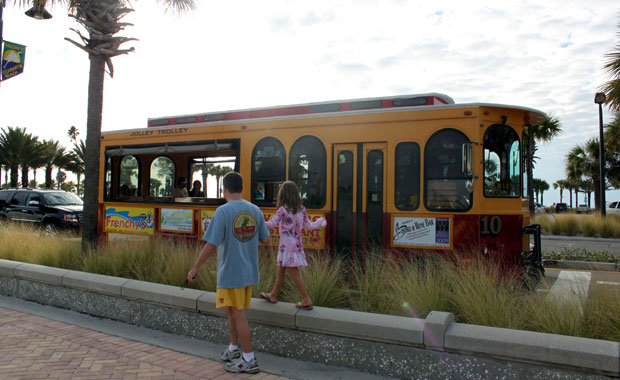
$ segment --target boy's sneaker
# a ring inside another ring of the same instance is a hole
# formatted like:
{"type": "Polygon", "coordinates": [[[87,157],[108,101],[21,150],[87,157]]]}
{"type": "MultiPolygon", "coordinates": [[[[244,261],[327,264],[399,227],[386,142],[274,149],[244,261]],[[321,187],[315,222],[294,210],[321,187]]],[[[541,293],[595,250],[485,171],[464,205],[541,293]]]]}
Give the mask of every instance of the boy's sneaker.
{"type": "Polygon", "coordinates": [[[229,372],[236,373],[258,373],[260,370],[259,366],[258,366],[256,358],[254,358],[248,362],[241,357],[239,359],[226,364],[224,369],[229,372]]]}
{"type": "Polygon", "coordinates": [[[220,357],[222,361],[227,362],[231,362],[241,358],[241,351],[238,349],[232,350],[234,351],[229,351],[229,349],[227,349],[222,352],[220,357]]]}

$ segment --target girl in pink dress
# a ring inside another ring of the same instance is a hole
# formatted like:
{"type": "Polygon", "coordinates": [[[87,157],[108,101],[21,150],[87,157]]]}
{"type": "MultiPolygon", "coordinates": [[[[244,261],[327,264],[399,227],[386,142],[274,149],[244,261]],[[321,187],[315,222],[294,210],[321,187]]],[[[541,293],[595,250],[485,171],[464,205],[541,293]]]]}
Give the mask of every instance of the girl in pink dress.
{"type": "Polygon", "coordinates": [[[298,268],[307,266],[302,240],[302,228],[309,230],[326,226],[325,217],[311,222],[302,204],[297,185],[293,182],[287,180],[280,187],[277,199],[278,210],[272,219],[266,223],[268,228],[272,229],[279,225],[280,242],[277,257],[277,263],[278,267],[276,281],[270,293],[259,293],[260,297],[269,303],[276,303],[278,294],[284,281],[284,274],[288,272],[302,296],[302,301],[295,305],[300,309],[309,310],[313,309],[312,302],[307,293],[305,285],[298,268]]]}

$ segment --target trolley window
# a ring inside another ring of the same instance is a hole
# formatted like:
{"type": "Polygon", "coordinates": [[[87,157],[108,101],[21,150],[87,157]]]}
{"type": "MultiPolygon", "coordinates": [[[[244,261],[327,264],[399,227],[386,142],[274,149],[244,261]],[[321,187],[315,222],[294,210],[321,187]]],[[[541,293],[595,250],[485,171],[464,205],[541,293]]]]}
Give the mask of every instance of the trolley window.
{"type": "Polygon", "coordinates": [[[120,165],[120,171],[119,192],[120,196],[128,196],[133,197],[138,196],[139,172],[139,163],[137,158],[133,156],[126,156],[122,158],[120,165]]]}
{"type": "Polygon", "coordinates": [[[306,208],[320,208],[324,206],[326,201],[326,151],[322,142],[317,138],[313,136],[302,136],[293,145],[289,154],[289,179],[297,184],[301,193],[302,200],[306,208]]]}
{"type": "Polygon", "coordinates": [[[420,171],[420,149],[418,144],[413,142],[404,142],[397,144],[395,152],[395,204],[398,209],[409,211],[419,208],[420,171]]]}
{"type": "Polygon", "coordinates": [[[432,135],[426,143],[424,156],[425,166],[425,205],[427,209],[434,211],[465,211],[471,209],[473,198],[471,178],[463,172],[463,146],[470,141],[466,135],[456,129],[443,129],[432,135]]]}
{"type": "Polygon", "coordinates": [[[105,165],[105,173],[104,177],[105,181],[104,188],[104,198],[109,200],[112,196],[112,160],[109,156],[106,160],[105,165]]]}
{"type": "Polygon", "coordinates": [[[286,153],[283,144],[277,139],[273,137],[266,137],[259,141],[254,148],[252,155],[252,191],[251,198],[253,202],[263,206],[275,206],[277,197],[277,191],[280,184],[286,180],[286,153]]]}
{"type": "Polygon", "coordinates": [[[149,196],[154,197],[173,197],[174,181],[176,172],[173,160],[165,156],[161,156],[154,159],[151,164],[150,169],[149,192],[149,196]]]}
{"type": "Polygon", "coordinates": [[[484,154],[484,195],[488,197],[519,197],[521,184],[521,162],[519,138],[514,129],[509,126],[497,124],[489,127],[485,133],[483,142],[484,154]]]}
{"type": "Polygon", "coordinates": [[[529,135],[524,132],[522,136],[522,155],[523,159],[522,172],[523,177],[522,186],[522,197],[527,198],[529,194],[528,188],[529,184],[529,180],[527,166],[526,162],[530,162],[531,159],[529,149],[529,135]]]}

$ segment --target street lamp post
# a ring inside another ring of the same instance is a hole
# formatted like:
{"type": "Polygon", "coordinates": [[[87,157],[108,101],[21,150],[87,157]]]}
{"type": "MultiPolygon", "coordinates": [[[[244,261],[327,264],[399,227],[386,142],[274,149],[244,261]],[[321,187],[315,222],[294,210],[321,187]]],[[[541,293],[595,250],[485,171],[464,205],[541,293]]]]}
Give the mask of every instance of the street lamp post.
{"type": "Polygon", "coordinates": [[[602,104],[606,102],[606,97],[605,93],[596,93],[595,98],[595,103],[599,105],[599,131],[600,135],[599,148],[599,165],[600,169],[599,173],[600,177],[600,205],[601,215],[604,219],[606,215],[605,188],[605,167],[604,144],[603,119],[602,108],[602,104]]]}

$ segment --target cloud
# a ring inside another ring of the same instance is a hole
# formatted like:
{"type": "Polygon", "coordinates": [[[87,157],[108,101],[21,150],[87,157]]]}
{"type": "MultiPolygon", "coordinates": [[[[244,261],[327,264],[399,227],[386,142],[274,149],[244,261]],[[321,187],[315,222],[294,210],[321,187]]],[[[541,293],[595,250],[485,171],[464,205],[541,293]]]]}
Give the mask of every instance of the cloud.
{"type": "Polygon", "coordinates": [[[275,32],[280,32],[288,30],[292,27],[293,24],[291,18],[288,16],[278,16],[270,18],[269,22],[271,27],[271,30],[275,32]]]}
{"type": "Polygon", "coordinates": [[[334,20],[336,16],[332,12],[324,13],[320,14],[320,15],[313,11],[308,12],[301,18],[300,23],[303,26],[316,26],[314,25],[330,22],[334,20]]]}

